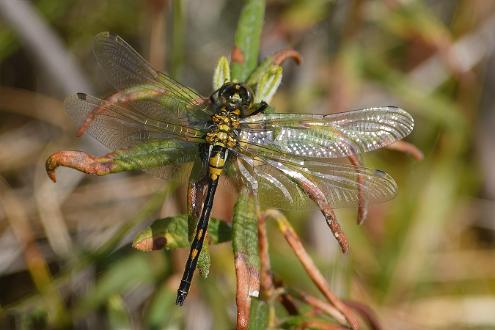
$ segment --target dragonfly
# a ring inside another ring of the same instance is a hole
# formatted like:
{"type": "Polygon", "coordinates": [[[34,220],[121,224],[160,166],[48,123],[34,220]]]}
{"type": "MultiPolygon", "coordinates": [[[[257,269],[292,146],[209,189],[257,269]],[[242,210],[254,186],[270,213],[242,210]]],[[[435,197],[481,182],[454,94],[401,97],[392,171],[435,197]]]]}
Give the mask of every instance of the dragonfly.
{"type": "MultiPolygon", "coordinates": [[[[94,54],[99,66],[117,92],[104,100],[82,93],[66,98],[65,108],[79,128],[78,135],[88,133],[114,152],[99,158],[68,152],[62,157],[51,156],[47,161],[47,173],[55,180],[54,170],[58,166],[65,166],[100,175],[137,168],[146,170],[159,177],[168,178],[172,169],[192,164],[190,186],[197,189],[189,201],[192,212],[197,215],[198,221],[183,275],[178,289],[176,303],[182,306],[187,296],[205,239],[216,190],[221,177],[247,189],[257,200],[261,207],[298,208],[312,200],[316,202],[323,200],[334,208],[357,205],[362,197],[371,202],[382,202],[393,198],[398,188],[393,178],[381,170],[369,169],[349,160],[363,153],[387,146],[405,137],[412,131],[414,124],[412,116],[402,109],[392,106],[374,107],[333,114],[297,114],[275,113],[264,100],[256,103],[252,87],[245,83],[228,81],[206,98],[155,69],[136,51],[120,37],[104,31],[95,37],[94,54]],[[125,155],[129,150],[137,150],[132,158],[125,155]]],[[[340,244],[344,244],[338,234],[334,234],[340,244]]]]}

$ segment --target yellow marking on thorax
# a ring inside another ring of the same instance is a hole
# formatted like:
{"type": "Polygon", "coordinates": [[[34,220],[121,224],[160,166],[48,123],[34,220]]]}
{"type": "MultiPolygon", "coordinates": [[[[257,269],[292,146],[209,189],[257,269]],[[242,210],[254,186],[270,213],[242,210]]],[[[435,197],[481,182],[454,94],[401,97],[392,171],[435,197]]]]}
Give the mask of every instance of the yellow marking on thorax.
{"type": "MultiPolygon", "coordinates": [[[[212,116],[212,120],[215,125],[214,129],[207,133],[206,138],[206,142],[212,145],[216,145],[228,148],[234,148],[237,143],[237,139],[233,131],[238,128],[239,128],[240,124],[238,117],[242,111],[239,109],[235,109],[230,111],[229,115],[221,115],[217,113],[212,116]],[[232,114],[237,115],[232,118],[232,114]]],[[[220,112],[228,112],[224,107],[220,112]]]]}
{"type": "Polygon", "coordinates": [[[231,131],[231,127],[229,125],[225,124],[220,124],[219,126],[218,124],[218,129],[223,132],[226,132],[227,133],[231,131]]]}

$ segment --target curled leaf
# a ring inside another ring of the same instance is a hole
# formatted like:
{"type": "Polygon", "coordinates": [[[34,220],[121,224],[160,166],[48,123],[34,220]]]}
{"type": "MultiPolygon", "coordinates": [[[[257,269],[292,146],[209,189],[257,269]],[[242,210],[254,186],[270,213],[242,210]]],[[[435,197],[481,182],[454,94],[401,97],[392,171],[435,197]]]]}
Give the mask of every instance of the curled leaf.
{"type": "Polygon", "coordinates": [[[184,144],[179,141],[164,140],[152,141],[154,142],[140,144],[129,148],[119,149],[102,156],[94,156],[81,151],[61,151],[51,154],[46,162],[46,170],[49,177],[55,182],[56,180],[55,171],[60,166],[72,168],[85,173],[100,176],[124,171],[148,169],[175,164],[188,161],[193,158],[193,153],[185,153],[184,144]]]}

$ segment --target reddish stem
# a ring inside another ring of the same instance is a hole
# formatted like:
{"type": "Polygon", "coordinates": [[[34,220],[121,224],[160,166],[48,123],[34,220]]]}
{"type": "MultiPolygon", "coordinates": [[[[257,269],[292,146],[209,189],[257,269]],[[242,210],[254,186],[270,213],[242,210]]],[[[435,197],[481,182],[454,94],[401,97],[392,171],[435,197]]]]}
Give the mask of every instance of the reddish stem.
{"type": "Polygon", "coordinates": [[[349,308],[334,295],[328,286],[323,276],[316,266],[311,258],[304,248],[303,244],[292,227],[283,214],[276,210],[267,210],[264,216],[269,216],[276,220],[279,229],[298,258],[311,279],[320,291],[333,306],[342,313],[352,329],[359,329],[359,323],[349,308]]]}
{"type": "Polygon", "coordinates": [[[405,141],[398,141],[394,143],[387,146],[385,147],[392,150],[395,150],[409,154],[415,158],[417,160],[421,160],[425,157],[424,156],[421,150],[414,145],[405,141]]]}
{"type": "Polygon", "coordinates": [[[237,315],[236,329],[239,330],[243,329],[247,329],[249,324],[249,316],[251,301],[250,294],[249,296],[250,278],[251,277],[246,261],[241,253],[235,256],[235,265],[237,285],[236,295],[237,315]]]}
{"type": "Polygon", "coordinates": [[[297,64],[300,65],[302,62],[302,58],[301,54],[297,51],[293,49],[285,49],[278,51],[272,55],[273,61],[274,64],[279,65],[283,64],[286,60],[291,59],[297,64]]]}

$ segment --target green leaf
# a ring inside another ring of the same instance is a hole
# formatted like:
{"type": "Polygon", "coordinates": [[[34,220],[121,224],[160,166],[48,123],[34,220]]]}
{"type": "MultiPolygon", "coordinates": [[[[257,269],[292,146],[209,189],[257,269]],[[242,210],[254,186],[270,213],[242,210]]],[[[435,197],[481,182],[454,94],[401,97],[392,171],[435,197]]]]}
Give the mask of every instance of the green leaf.
{"type": "Polygon", "coordinates": [[[263,330],[268,328],[269,305],[265,302],[259,299],[253,299],[251,302],[250,312],[250,316],[248,330],[263,330]]]}
{"type": "Polygon", "coordinates": [[[178,313],[179,309],[175,308],[175,304],[176,294],[175,290],[171,290],[168,283],[165,282],[162,286],[155,291],[155,294],[152,299],[146,314],[146,329],[163,329],[165,325],[170,325],[174,319],[178,318],[178,313]]]}
{"type": "Polygon", "coordinates": [[[265,4],[265,0],[247,0],[242,10],[234,38],[235,48],[233,52],[231,68],[232,68],[232,80],[237,81],[245,81],[256,67],[257,65],[257,59],[259,54],[260,38],[264,18],[265,4]]]}
{"type": "Polygon", "coordinates": [[[232,235],[236,274],[237,280],[237,293],[236,298],[238,319],[248,319],[250,314],[250,306],[252,297],[258,297],[260,288],[260,284],[259,267],[260,263],[258,253],[258,240],[256,208],[254,196],[248,193],[245,187],[241,191],[234,209],[233,224],[233,231],[232,235]]]}
{"type": "Polygon", "coordinates": [[[107,305],[109,325],[110,329],[122,329],[120,330],[128,329],[132,329],[132,328],[128,311],[127,311],[123,300],[121,296],[117,294],[110,297],[109,298],[107,305]]]}
{"type": "Polygon", "coordinates": [[[139,283],[152,283],[154,276],[152,266],[143,254],[133,254],[112,265],[103,275],[98,281],[94,287],[92,287],[82,299],[76,308],[77,314],[83,314],[100,306],[115,294],[123,292],[139,283]]]}
{"type": "Polygon", "coordinates": [[[216,90],[220,88],[224,83],[229,81],[231,80],[230,73],[230,68],[228,60],[225,56],[221,56],[219,60],[215,69],[213,77],[213,89],[216,90]]]}
{"type": "Polygon", "coordinates": [[[254,197],[244,190],[242,190],[234,209],[233,223],[232,232],[233,248],[236,259],[240,256],[247,262],[248,269],[258,271],[260,262],[258,252],[258,232],[256,211],[254,197]]]}
{"type": "Polygon", "coordinates": [[[203,245],[202,249],[198,258],[197,267],[199,271],[199,273],[202,278],[206,278],[208,277],[210,268],[211,260],[209,252],[209,244],[203,244],[203,245]]]}
{"type": "MultiPolygon", "coordinates": [[[[183,214],[177,216],[156,220],[148,227],[139,233],[135,238],[133,242],[133,247],[142,251],[151,251],[163,249],[167,249],[186,248],[190,247],[188,236],[188,215],[183,214]]],[[[232,230],[229,224],[221,220],[211,218],[209,222],[208,233],[208,239],[211,244],[217,244],[231,240],[232,230]]]]}
{"type": "Polygon", "coordinates": [[[246,82],[247,84],[251,86],[255,86],[260,81],[262,76],[268,71],[270,67],[273,63],[273,56],[268,56],[263,60],[249,76],[249,77],[246,82]]]}
{"type": "Polygon", "coordinates": [[[185,162],[188,157],[193,157],[191,152],[184,152],[183,144],[177,141],[167,140],[158,140],[150,142],[139,144],[130,148],[117,150],[111,154],[115,156],[111,159],[113,162],[112,172],[126,171],[138,169],[144,169],[176,164],[185,162]]]}
{"type": "Polygon", "coordinates": [[[255,103],[258,103],[262,101],[269,103],[276,92],[281,82],[282,78],[282,66],[272,64],[261,77],[257,85],[255,96],[255,103]]]}

